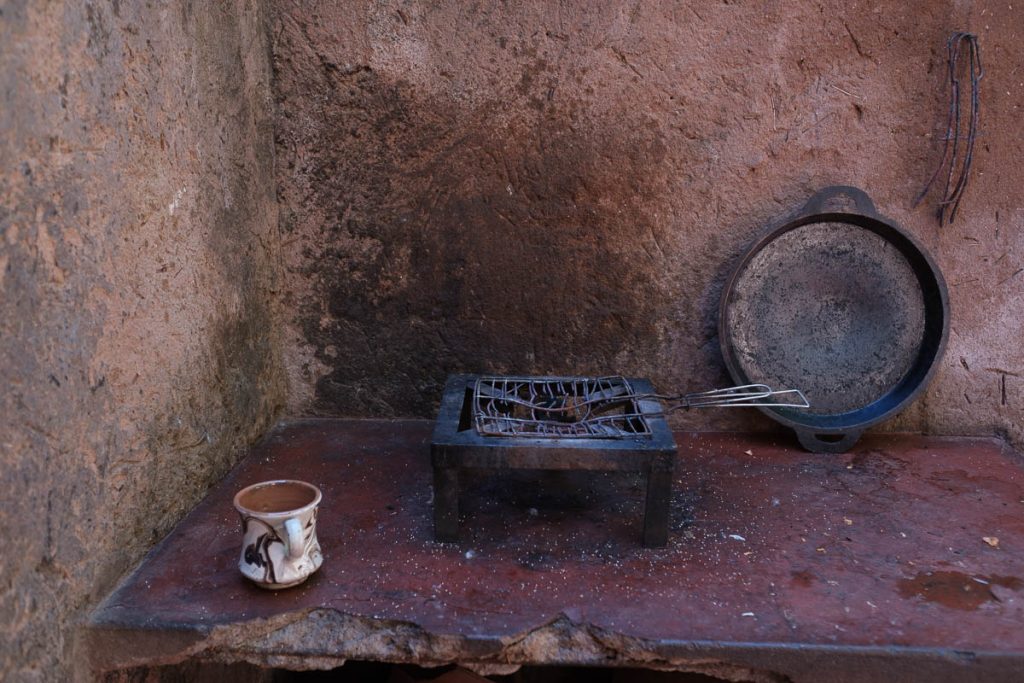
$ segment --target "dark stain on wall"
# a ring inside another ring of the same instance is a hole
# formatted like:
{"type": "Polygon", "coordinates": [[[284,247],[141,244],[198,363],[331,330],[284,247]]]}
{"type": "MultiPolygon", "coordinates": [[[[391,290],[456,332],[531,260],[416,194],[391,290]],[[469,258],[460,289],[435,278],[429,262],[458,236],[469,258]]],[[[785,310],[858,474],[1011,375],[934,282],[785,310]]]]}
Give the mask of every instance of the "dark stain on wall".
{"type": "Polygon", "coordinates": [[[333,369],[317,382],[316,409],[347,414],[429,414],[447,372],[462,371],[517,373],[603,373],[616,366],[615,357],[626,348],[641,353],[656,342],[662,297],[653,296],[660,256],[644,248],[654,229],[648,215],[659,204],[648,188],[666,153],[658,129],[629,124],[599,131],[580,124],[574,106],[535,95],[546,74],[542,60],[523,74],[520,90],[532,103],[523,119],[499,132],[495,108],[478,109],[468,121],[459,110],[425,98],[406,83],[387,81],[366,66],[344,76],[329,68],[330,97],[308,169],[317,205],[333,207],[322,234],[307,255],[319,297],[301,310],[302,327],[321,361],[333,369]],[[327,301],[327,325],[319,301],[327,301]]]}

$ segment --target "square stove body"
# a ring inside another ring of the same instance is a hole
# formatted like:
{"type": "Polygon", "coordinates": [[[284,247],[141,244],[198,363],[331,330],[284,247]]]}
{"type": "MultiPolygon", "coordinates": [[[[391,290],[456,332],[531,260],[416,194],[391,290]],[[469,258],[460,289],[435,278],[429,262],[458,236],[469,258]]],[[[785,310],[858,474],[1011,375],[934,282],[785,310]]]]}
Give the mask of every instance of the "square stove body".
{"type": "Polygon", "coordinates": [[[617,377],[595,378],[567,377],[485,377],[477,375],[453,375],[448,378],[431,443],[434,484],[434,519],[436,540],[453,541],[458,537],[459,470],[463,468],[621,471],[642,472],[647,478],[643,541],[646,546],[663,546],[667,541],[672,478],[677,447],[657,400],[643,398],[655,392],[647,380],[617,377]],[[589,415],[591,406],[600,403],[603,407],[599,415],[589,415]]]}

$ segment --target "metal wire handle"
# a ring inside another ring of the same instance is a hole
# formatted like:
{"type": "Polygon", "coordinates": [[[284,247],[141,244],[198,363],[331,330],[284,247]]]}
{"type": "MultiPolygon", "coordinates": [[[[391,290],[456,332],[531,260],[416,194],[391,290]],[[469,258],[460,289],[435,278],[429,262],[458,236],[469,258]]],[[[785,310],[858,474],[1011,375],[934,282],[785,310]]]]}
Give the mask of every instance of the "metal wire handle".
{"type": "Polygon", "coordinates": [[[767,385],[759,383],[678,395],[641,394],[634,397],[638,399],[651,399],[674,403],[661,412],[666,413],[681,409],[712,407],[790,407],[804,409],[810,407],[809,401],[799,389],[774,390],[767,385]],[[777,402],[769,401],[764,400],[782,396],[792,396],[794,401],[777,402]]]}

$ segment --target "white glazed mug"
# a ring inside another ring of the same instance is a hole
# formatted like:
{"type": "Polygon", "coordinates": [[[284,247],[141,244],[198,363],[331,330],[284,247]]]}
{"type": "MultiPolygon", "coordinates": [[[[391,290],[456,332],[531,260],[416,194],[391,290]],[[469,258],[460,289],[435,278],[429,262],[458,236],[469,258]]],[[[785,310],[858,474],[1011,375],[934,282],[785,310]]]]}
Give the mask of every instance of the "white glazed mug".
{"type": "Polygon", "coordinates": [[[302,583],[322,565],[322,556],[316,533],[317,509],[322,497],[319,489],[311,484],[295,480],[276,480],[254,484],[239,491],[234,498],[234,505],[241,517],[244,538],[239,563],[241,573],[260,587],[271,589],[287,588],[302,583]]]}

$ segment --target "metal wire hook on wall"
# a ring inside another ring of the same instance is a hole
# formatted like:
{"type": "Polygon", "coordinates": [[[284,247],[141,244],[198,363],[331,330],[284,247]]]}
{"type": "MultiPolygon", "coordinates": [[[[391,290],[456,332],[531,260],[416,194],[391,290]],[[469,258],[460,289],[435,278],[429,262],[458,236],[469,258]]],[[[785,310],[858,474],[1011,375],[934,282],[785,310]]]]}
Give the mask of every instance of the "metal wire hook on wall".
{"type": "Polygon", "coordinates": [[[984,74],[977,36],[971,33],[958,31],[951,34],[947,42],[947,72],[950,85],[950,101],[942,156],[938,165],[925,187],[915,200],[913,206],[917,206],[927,194],[943,169],[948,168],[942,201],[938,204],[937,217],[941,225],[954,221],[960,203],[966,188],[978,130],[980,96],[979,83],[984,74]],[[966,50],[966,68],[970,78],[971,89],[968,108],[965,141],[965,148],[960,156],[960,142],[962,138],[963,120],[960,74],[962,68],[962,54],[966,50]]]}

